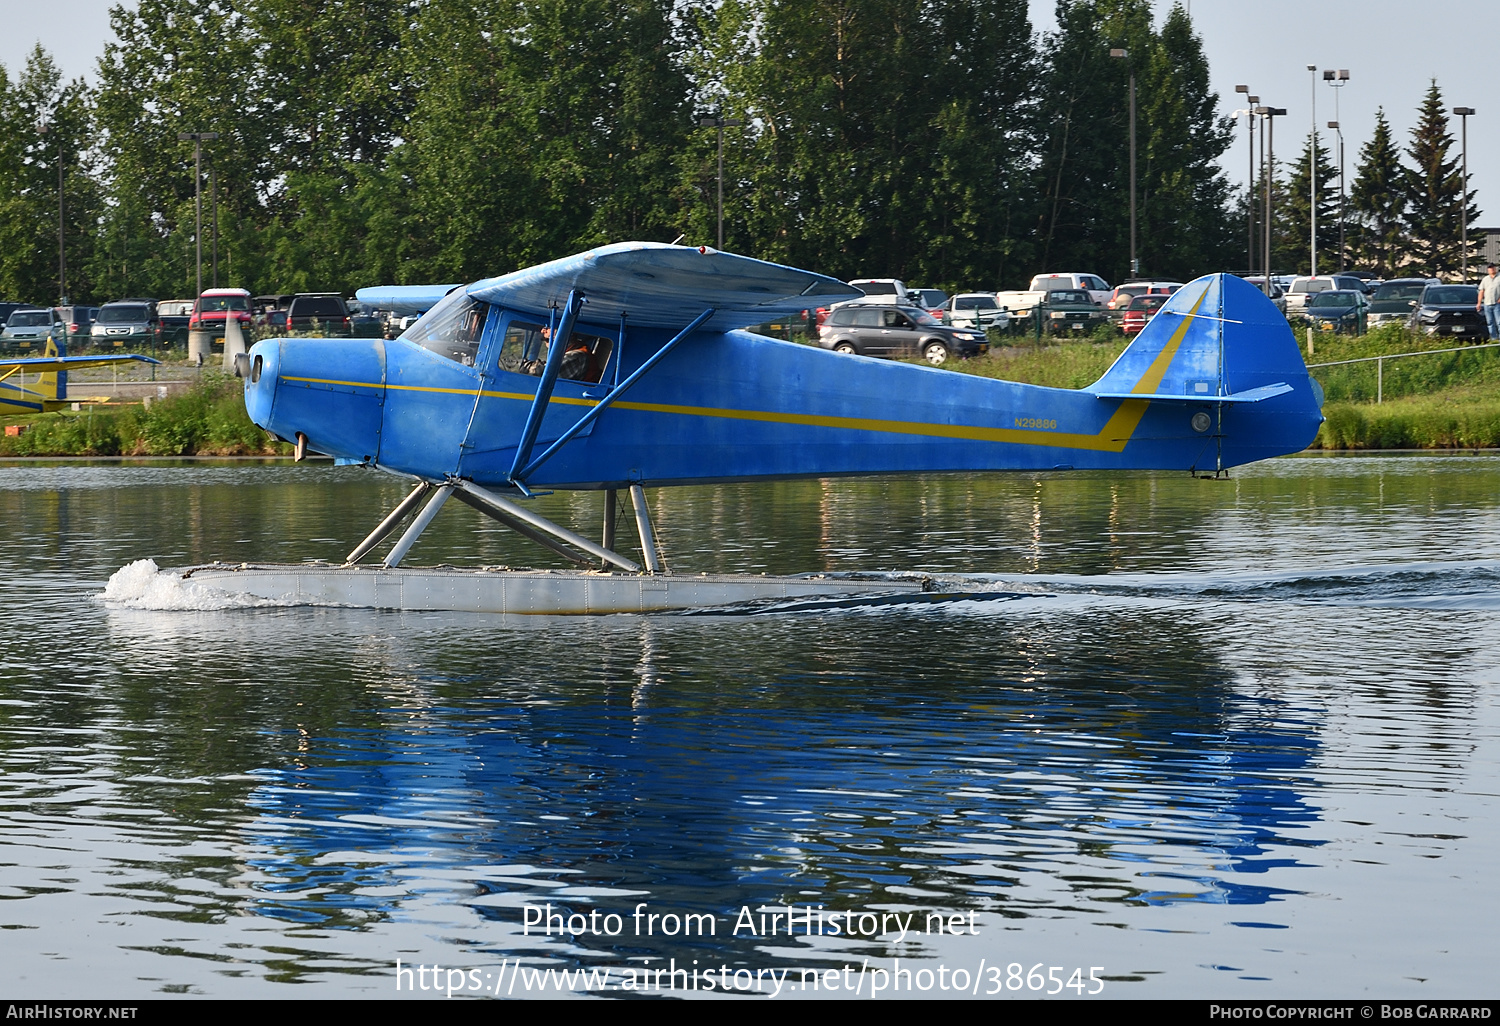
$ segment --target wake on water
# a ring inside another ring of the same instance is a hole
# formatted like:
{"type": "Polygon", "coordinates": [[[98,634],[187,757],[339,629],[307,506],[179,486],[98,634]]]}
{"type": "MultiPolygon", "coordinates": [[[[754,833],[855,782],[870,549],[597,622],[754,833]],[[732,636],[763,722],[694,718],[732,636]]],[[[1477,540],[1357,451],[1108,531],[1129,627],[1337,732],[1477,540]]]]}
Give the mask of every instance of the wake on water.
{"type": "Polygon", "coordinates": [[[106,604],[126,608],[165,611],[210,611],[243,608],[283,607],[291,603],[226,592],[183,578],[179,572],[161,570],[153,559],[141,559],[128,564],[115,572],[110,578],[101,597],[106,604]]]}
{"type": "MultiPolygon", "coordinates": [[[[922,574],[932,580],[933,590],[921,595],[776,602],[686,611],[694,613],[758,613],[932,607],[953,610],[990,608],[1023,600],[1067,596],[1075,600],[1092,596],[1113,601],[1136,599],[1151,602],[1277,602],[1295,604],[1440,609],[1500,609],[1500,561],[1434,562],[1326,568],[1316,570],[1179,572],[1090,575],[922,574]]],[[[230,593],[184,578],[179,571],[162,571],[152,559],[139,559],[112,574],[100,599],[108,605],[134,609],[166,611],[209,611],[290,606],[304,603],[230,593]]],[[[912,579],[911,572],[860,573],[866,579],[912,579]]]]}

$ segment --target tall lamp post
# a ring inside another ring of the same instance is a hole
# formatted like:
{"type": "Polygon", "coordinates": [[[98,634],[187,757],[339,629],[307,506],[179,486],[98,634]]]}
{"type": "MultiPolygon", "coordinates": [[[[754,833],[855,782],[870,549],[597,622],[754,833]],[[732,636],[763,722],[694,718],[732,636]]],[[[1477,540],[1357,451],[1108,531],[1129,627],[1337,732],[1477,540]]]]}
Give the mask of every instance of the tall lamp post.
{"type": "Polygon", "coordinates": [[[699,120],[700,127],[715,127],[718,131],[718,171],[717,194],[717,248],[723,251],[724,243],[723,220],[723,157],[724,127],[740,127],[744,124],[741,119],[717,117],[713,118],[704,117],[699,120]]]}
{"type": "MultiPolygon", "coordinates": [[[[1248,85],[1235,85],[1236,94],[1246,94],[1248,107],[1243,112],[1246,116],[1248,160],[1247,197],[1247,271],[1254,272],[1254,234],[1255,194],[1254,175],[1255,171],[1254,138],[1254,107],[1259,97],[1249,97],[1248,85]]],[[[1241,112],[1236,111],[1236,117],[1241,112]]]]}
{"type": "MultiPolygon", "coordinates": [[[[59,265],[59,306],[69,305],[69,298],[67,294],[64,231],[65,222],[63,148],[63,140],[60,134],[57,139],[58,149],[58,206],[59,210],[58,223],[59,265]]],[[[44,135],[48,133],[50,126],[44,123],[38,126],[38,133],[44,135]]]]}
{"type": "Polygon", "coordinates": [[[1129,171],[1130,193],[1130,264],[1132,277],[1138,277],[1140,272],[1137,249],[1136,150],[1136,85],[1133,64],[1129,59],[1128,50],[1121,48],[1111,48],[1110,53],[1111,58],[1126,59],[1129,72],[1129,171]]]}
{"type": "Polygon", "coordinates": [[[1324,69],[1322,79],[1334,89],[1335,107],[1335,120],[1328,122],[1328,127],[1338,132],[1340,182],[1339,205],[1339,270],[1344,271],[1346,260],[1345,229],[1346,225],[1345,190],[1345,169],[1344,146],[1340,125],[1339,92],[1349,79],[1348,69],[1324,69]]]}
{"type": "Polygon", "coordinates": [[[1316,79],[1317,66],[1307,64],[1306,69],[1310,72],[1312,110],[1312,123],[1309,159],[1310,197],[1311,218],[1310,223],[1310,275],[1317,277],[1317,237],[1318,175],[1317,160],[1316,79]]]}
{"type": "Polygon", "coordinates": [[[202,247],[201,242],[202,226],[201,193],[201,142],[217,140],[219,133],[193,133],[181,132],[177,135],[180,141],[193,141],[195,145],[195,228],[197,296],[202,294],[202,247]]]}
{"type": "Polygon", "coordinates": [[[1264,255],[1267,295],[1270,295],[1271,255],[1273,212],[1272,185],[1274,174],[1274,117],[1287,115],[1287,109],[1267,106],[1258,106],[1254,112],[1261,115],[1268,130],[1267,141],[1264,148],[1265,160],[1265,179],[1266,183],[1263,213],[1265,227],[1264,234],[1264,255]]]}
{"type": "Polygon", "coordinates": [[[1470,107],[1453,107],[1453,113],[1461,117],[1462,129],[1462,146],[1463,160],[1462,181],[1460,193],[1460,211],[1463,279],[1466,284],[1468,277],[1467,216],[1467,117],[1476,113],[1475,109],[1470,107]]]}

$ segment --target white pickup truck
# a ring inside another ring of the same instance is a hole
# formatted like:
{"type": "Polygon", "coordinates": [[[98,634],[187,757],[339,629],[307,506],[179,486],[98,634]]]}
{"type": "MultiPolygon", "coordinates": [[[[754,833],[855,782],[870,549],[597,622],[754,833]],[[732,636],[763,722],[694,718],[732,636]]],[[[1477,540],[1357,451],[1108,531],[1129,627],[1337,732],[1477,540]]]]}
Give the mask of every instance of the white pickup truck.
{"type": "Polygon", "coordinates": [[[1112,288],[1099,276],[1087,273],[1054,273],[1035,276],[1031,281],[1029,290],[996,293],[996,304],[1008,310],[1012,319],[1031,316],[1036,306],[1045,299],[1046,294],[1051,291],[1080,289],[1087,290],[1096,304],[1102,305],[1108,298],[1112,288]]]}

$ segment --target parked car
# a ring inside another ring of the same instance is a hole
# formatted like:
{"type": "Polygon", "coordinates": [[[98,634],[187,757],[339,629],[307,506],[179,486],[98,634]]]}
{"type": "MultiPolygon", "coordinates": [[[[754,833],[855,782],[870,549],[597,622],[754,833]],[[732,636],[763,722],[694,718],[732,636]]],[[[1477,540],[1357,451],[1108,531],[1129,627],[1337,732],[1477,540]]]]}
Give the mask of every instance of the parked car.
{"type": "Polygon", "coordinates": [[[861,290],[865,295],[861,298],[847,301],[854,303],[869,302],[882,304],[915,305],[904,283],[896,279],[853,279],[848,284],[861,290]]]}
{"type": "MultiPolygon", "coordinates": [[[[1269,297],[1278,310],[1285,315],[1287,307],[1285,292],[1274,276],[1270,282],[1270,292],[1269,297]]],[[[1267,279],[1263,276],[1244,276],[1244,280],[1264,292],[1267,279]]]]}
{"type": "Polygon", "coordinates": [[[66,338],[66,326],[55,309],[33,308],[24,307],[11,312],[0,335],[0,345],[5,351],[26,354],[36,354],[43,351],[49,338],[61,342],[66,338]]]}
{"type": "Polygon", "coordinates": [[[253,322],[258,326],[265,327],[270,325],[270,315],[278,311],[285,313],[295,294],[276,294],[251,297],[250,308],[253,322]]]}
{"type": "Polygon", "coordinates": [[[1169,299],[1169,294],[1157,294],[1136,296],[1122,314],[1121,330],[1127,335],[1134,335],[1139,333],[1169,299]]]}
{"type": "Polygon", "coordinates": [[[350,310],[350,335],[356,338],[384,338],[386,330],[385,317],[380,311],[346,301],[346,305],[350,310]]]}
{"type": "Polygon", "coordinates": [[[1116,319],[1122,319],[1125,312],[1130,306],[1134,298],[1145,295],[1155,295],[1168,296],[1182,287],[1183,283],[1166,281],[1130,281],[1115,287],[1104,305],[1116,319]]]}
{"type": "Polygon", "coordinates": [[[227,321],[231,317],[239,323],[241,330],[248,333],[251,325],[251,315],[249,310],[250,296],[248,290],[237,288],[217,288],[204,291],[197,300],[190,318],[189,329],[208,332],[221,338],[224,334],[227,321]]]}
{"type": "Polygon", "coordinates": [[[1300,276],[1293,278],[1286,290],[1286,311],[1300,311],[1306,307],[1309,296],[1320,292],[1334,290],[1344,290],[1365,291],[1363,281],[1354,275],[1341,274],[1318,276],[1300,276]]]}
{"type": "Polygon", "coordinates": [[[852,303],[834,307],[820,331],[820,347],[841,353],[896,358],[920,357],[934,365],[942,365],[952,356],[968,357],[986,352],[988,348],[986,337],[982,332],[943,324],[926,312],[913,306],[881,305],[852,303]]]}
{"type": "Polygon", "coordinates": [[[1011,322],[1010,314],[998,306],[995,293],[980,292],[955,295],[944,307],[942,319],[951,326],[975,328],[986,331],[993,329],[1004,331],[1009,330],[1011,322]]]}
{"type": "Polygon", "coordinates": [[[1370,306],[1367,316],[1367,323],[1370,328],[1390,323],[1409,323],[1415,308],[1419,305],[1423,291],[1430,285],[1442,285],[1440,280],[1433,278],[1404,278],[1390,280],[1377,285],[1370,299],[1370,306]]]}
{"type": "Polygon", "coordinates": [[[998,292],[996,303],[1013,317],[1022,319],[1032,317],[1051,291],[1074,290],[1087,290],[1093,301],[1101,305],[1109,299],[1111,287],[1098,276],[1084,273],[1057,273],[1038,275],[1032,279],[1028,290],[998,292]]]}
{"type": "Polygon", "coordinates": [[[949,299],[948,294],[942,290],[925,288],[908,289],[908,295],[914,305],[926,311],[941,320],[943,310],[949,299]]]}
{"type": "Polygon", "coordinates": [[[54,308],[67,328],[67,340],[81,344],[90,337],[93,320],[99,308],[81,305],[71,305],[54,308]]]}
{"type": "Polygon", "coordinates": [[[351,318],[343,297],[335,293],[295,294],[287,310],[286,330],[293,333],[309,332],[325,336],[348,337],[351,333],[351,318]]]}
{"type": "Polygon", "coordinates": [[[137,347],[144,345],[153,345],[160,339],[161,329],[155,302],[148,300],[122,300],[105,304],[101,307],[92,327],[90,336],[93,345],[115,348],[137,347]]]}
{"type": "Polygon", "coordinates": [[[1088,291],[1077,289],[1061,289],[1048,292],[1040,308],[1043,325],[1048,334],[1059,335],[1074,333],[1087,333],[1097,326],[1107,322],[1109,316],[1100,305],[1096,304],[1088,291]]]}
{"type": "Polygon", "coordinates": [[[1412,313],[1411,326],[1428,334],[1486,338],[1488,333],[1483,315],[1478,308],[1478,288],[1474,285],[1440,285],[1428,285],[1423,291],[1417,307],[1412,313]]]}
{"type": "Polygon", "coordinates": [[[1322,331],[1350,334],[1364,334],[1369,301],[1362,290],[1346,289],[1335,289],[1312,294],[1305,308],[1304,319],[1308,324],[1322,331]]]}
{"type": "Polygon", "coordinates": [[[27,307],[27,303],[7,302],[0,302],[0,328],[2,328],[9,317],[15,310],[27,307]]]}
{"type": "Polygon", "coordinates": [[[177,299],[158,302],[157,307],[157,314],[161,329],[161,341],[164,346],[185,345],[194,304],[192,300],[177,299]]]}

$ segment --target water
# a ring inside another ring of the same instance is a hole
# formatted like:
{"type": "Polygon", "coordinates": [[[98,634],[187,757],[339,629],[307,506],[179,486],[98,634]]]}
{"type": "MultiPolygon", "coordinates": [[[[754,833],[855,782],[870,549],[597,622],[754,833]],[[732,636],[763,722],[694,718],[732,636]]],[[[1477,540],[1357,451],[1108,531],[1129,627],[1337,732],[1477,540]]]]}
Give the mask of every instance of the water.
{"type": "MultiPolygon", "coordinates": [[[[660,988],[739,987],[762,1000],[897,993],[1035,995],[1039,989],[1146,997],[1493,997],[1500,888],[1495,887],[1500,588],[1500,458],[1405,456],[1283,459],[1214,483],[1173,476],[1034,475],[833,481],[677,490],[653,496],[669,563],[689,571],[922,570],[1011,598],[739,616],[513,618],[315,608],[155,609],[100,600],[110,574],[133,561],[338,559],[402,492],[401,482],[356,469],[258,464],[9,464],[0,469],[0,557],[8,568],[0,675],[0,950],[12,997],[397,996],[396,986],[556,996],[532,970],[589,968],[613,987],[666,967],[660,988]],[[759,918],[789,907],[812,911],[795,932],[759,918]],[[682,935],[686,915],[712,916],[714,936],[682,935]],[[540,933],[548,907],[579,933],[540,933]]],[[[459,506],[443,513],[410,561],[551,566],[550,555],[459,506]]],[[[540,500],[543,514],[594,535],[600,497],[559,495],[540,500]]]]}

